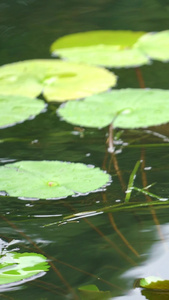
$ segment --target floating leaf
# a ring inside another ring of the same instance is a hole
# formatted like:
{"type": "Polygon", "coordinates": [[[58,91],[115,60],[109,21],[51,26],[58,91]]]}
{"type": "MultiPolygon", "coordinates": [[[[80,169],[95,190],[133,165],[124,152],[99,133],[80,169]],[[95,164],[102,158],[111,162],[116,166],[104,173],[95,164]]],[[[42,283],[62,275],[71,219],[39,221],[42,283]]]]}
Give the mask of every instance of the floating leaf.
{"type": "MultiPolygon", "coordinates": [[[[41,112],[45,107],[45,103],[41,100],[30,98],[23,96],[4,95],[0,95],[0,127],[12,126],[13,125],[17,123],[19,123],[25,120],[33,117],[41,112]]],[[[8,89],[9,91],[9,86],[8,89]]]]}
{"type": "Polygon", "coordinates": [[[96,93],[102,92],[115,85],[116,83],[116,76],[105,69],[88,66],[55,60],[31,60],[5,65],[0,68],[0,94],[8,94],[10,89],[10,93],[20,95],[34,97],[42,93],[48,101],[63,101],[86,97],[96,93]]]}
{"type": "Polygon", "coordinates": [[[131,47],[141,36],[145,34],[145,32],[123,31],[118,30],[114,31],[110,30],[99,30],[97,31],[93,31],[83,32],[67,35],[60,38],[55,41],[51,46],[51,52],[53,52],[57,49],[67,48],[80,47],[86,47],[96,45],[119,45],[124,48],[125,47],[131,47]]]}
{"type": "Polygon", "coordinates": [[[144,289],[141,292],[141,293],[145,298],[143,299],[152,300],[168,300],[169,298],[169,293],[165,291],[166,292],[162,291],[156,291],[152,290],[144,289]]]}
{"type": "Polygon", "coordinates": [[[89,192],[94,191],[107,184],[110,180],[110,176],[104,172],[97,168],[90,167],[80,163],[71,163],[56,161],[23,161],[15,163],[9,164],[0,167],[1,180],[0,183],[0,190],[5,191],[11,196],[18,197],[31,198],[52,199],[63,198],[70,195],[79,194],[84,194],[89,192]]]}
{"type": "Polygon", "coordinates": [[[144,34],[144,32],[120,31],[92,31],[88,32],[85,32],[68,35],[60,38],[54,42],[51,46],[51,51],[53,55],[60,56],[74,62],[91,64],[94,65],[100,65],[110,67],[123,67],[138,66],[149,63],[149,59],[138,49],[131,48],[138,38],[144,34]]]}
{"type": "Polygon", "coordinates": [[[109,291],[100,291],[97,287],[96,285],[86,285],[88,286],[83,286],[79,288],[78,289],[80,293],[80,299],[83,300],[107,300],[111,298],[111,295],[109,291]]]}
{"type": "Polygon", "coordinates": [[[169,280],[164,280],[158,277],[152,276],[148,276],[150,277],[142,278],[140,281],[140,287],[148,289],[158,290],[158,291],[162,290],[160,291],[169,291],[169,280]]]}
{"type": "Polygon", "coordinates": [[[169,30],[164,30],[166,31],[156,32],[158,33],[151,32],[146,34],[141,37],[135,45],[134,47],[138,49],[144,53],[151,58],[156,60],[167,61],[169,60],[169,50],[168,52],[169,46],[169,30]]]}
{"type": "Polygon", "coordinates": [[[13,252],[9,253],[9,252],[0,257],[0,289],[2,289],[4,284],[15,283],[20,284],[25,282],[28,280],[32,280],[46,274],[44,272],[48,271],[49,267],[49,266],[44,255],[33,253],[21,253],[13,252]]]}
{"type": "Polygon", "coordinates": [[[98,65],[102,66],[118,68],[123,67],[133,67],[140,66],[149,62],[149,59],[138,49],[122,49],[118,46],[98,45],[100,46],[81,47],[71,48],[58,50],[57,53],[60,56],[69,60],[73,62],[90,64],[91,65],[98,65]]]}
{"type": "Polygon", "coordinates": [[[70,123],[82,126],[99,128],[104,127],[108,125],[113,121],[113,126],[123,128],[134,128],[145,127],[167,123],[169,120],[169,90],[151,89],[123,89],[121,90],[114,90],[108,93],[104,93],[90,97],[89,97],[82,101],[73,101],[60,106],[58,110],[58,114],[65,120],[70,123]]]}

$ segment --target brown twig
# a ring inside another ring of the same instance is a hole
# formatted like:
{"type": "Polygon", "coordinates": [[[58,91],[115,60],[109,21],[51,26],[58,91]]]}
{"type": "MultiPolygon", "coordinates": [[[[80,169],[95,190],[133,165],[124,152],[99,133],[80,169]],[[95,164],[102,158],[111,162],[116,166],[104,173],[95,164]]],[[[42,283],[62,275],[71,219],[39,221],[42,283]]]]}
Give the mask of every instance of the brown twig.
{"type": "MultiPolygon", "coordinates": [[[[113,214],[112,213],[108,213],[108,216],[111,224],[115,231],[119,236],[126,246],[138,257],[140,257],[139,253],[136,251],[128,241],[120,231],[117,226],[113,217],[113,214]]],[[[103,201],[103,202],[107,202],[107,199],[105,193],[102,193],[103,201]]]]}
{"type": "Polygon", "coordinates": [[[119,180],[123,191],[124,193],[126,190],[126,185],[123,179],[123,177],[121,171],[119,167],[117,157],[116,159],[116,154],[114,153],[111,154],[111,158],[110,160],[108,172],[110,172],[111,166],[112,161],[113,163],[113,165],[119,180]]]}
{"type": "Polygon", "coordinates": [[[116,250],[120,255],[132,265],[136,266],[137,264],[121,250],[118,247],[115,243],[106,236],[105,236],[103,232],[92,223],[88,220],[85,218],[83,218],[84,221],[89,224],[89,226],[95,230],[102,238],[116,250]]]}

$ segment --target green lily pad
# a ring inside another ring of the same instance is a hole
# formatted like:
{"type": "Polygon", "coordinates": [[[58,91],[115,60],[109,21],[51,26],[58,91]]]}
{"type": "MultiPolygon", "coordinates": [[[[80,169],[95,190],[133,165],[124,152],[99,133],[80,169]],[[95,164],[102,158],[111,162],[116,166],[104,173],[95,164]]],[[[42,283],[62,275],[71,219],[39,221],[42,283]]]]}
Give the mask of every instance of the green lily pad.
{"type": "Polygon", "coordinates": [[[108,125],[113,121],[113,126],[121,128],[133,128],[146,127],[151,126],[158,125],[169,122],[169,90],[151,89],[123,89],[121,90],[114,90],[108,93],[104,93],[97,95],[89,97],[82,101],[73,101],[60,106],[57,112],[63,119],[72,124],[89,127],[93,127],[100,128],[104,127],[108,125]]]}
{"type": "Polygon", "coordinates": [[[66,49],[62,49],[58,51],[57,52],[58,55],[69,60],[73,62],[80,63],[84,63],[92,65],[98,65],[102,66],[118,68],[123,67],[134,67],[149,63],[149,59],[138,49],[123,49],[119,46],[99,45],[98,46],[80,47],[71,48],[66,49]]]}
{"type": "Polygon", "coordinates": [[[134,49],[130,47],[138,40],[138,38],[144,34],[144,32],[120,31],[93,31],[87,32],[73,34],[62,37],[55,41],[51,46],[51,51],[54,56],[60,56],[74,62],[111,67],[130,67],[143,65],[148,63],[149,61],[148,57],[143,54],[139,49],[134,49]]]}
{"type": "Polygon", "coordinates": [[[5,285],[11,283],[15,283],[20,284],[25,282],[29,280],[33,280],[44,275],[45,275],[46,270],[47,272],[49,268],[49,265],[46,260],[46,257],[40,254],[32,253],[25,253],[9,252],[0,257],[0,289],[5,285]]]}
{"type": "Polygon", "coordinates": [[[158,33],[151,32],[144,35],[138,40],[134,47],[138,49],[144,53],[151,58],[156,60],[165,61],[169,61],[169,50],[168,52],[169,46],[169,30],[164,30],[166,31],[156,32],[158,33]]]}
{"type": "Polygon", "coordinates": [[[99,68],[56,60],[34,60],[19,62],[2,66],[0,69],[0,94],[9,94],[9,86],[10,88],[10,93],[25,96],[35,97],[42,93],[47,100],[48,101],[62,101],[82,98],[101,92],[105,91],[116,84],[116,76],[103,68],[99,68]]]}
{"type": "Polygon", "coordinates": [[[46,105],[45,105],[44,101],[26,97],[25,96],[5,95],[0,95],[0,127],[6,127],[14,125],[21,122],[25,120],[33,117],[43,111],[46,105]]]}
{"type": "Polygon", "coordinates": [[[152,276],[150,276],[146,278],[142,278],[140,281],[140,287],[148,289],[151,289],[161,291],[169,291],[169,280],[164,280],[158,277],[152,276]]]}
{"type": "Polygon", "coordinates": [[[145,32],[123,31],[118,30],[114,31],[110,30],[99,30],[97,31],[93,31],[83,32],[67,35],[62,37],[58,39],[52,44],[50,49],[52,53],[57,49],[67,48],[78,47],[85,47],[97,45],[119,45],[124,48],[129,47],[131,47],[141,36],[145,34],[145,32]]]}
{"type": "Polygon", "coordinates": [[[156,291],[152,290],[144,289],[141,292],[141,293],[144,298],[144,299],[151,300],[168,300],[169,298],[169,292],[165,291],[166,292],[162,291],[156,291]]]}
{"type": "MultiPolygon", "coordinates": [[[[106,185],[110,182],[110,176],[98,168],[96,168],[79,163],[72,163],[56,161],[23,161],[15,163],[9,164],[0,167],[1,180],[0,181],[0,191],[3,191],[7,193],[11,196],[17,197],[28,198],[54,199],[66,197],[70,195],[79,195],[91,192],[97,190],[102,187],[106,185]]],[[[3,196],[4,192],[2,192],[3,196]]]]}
{"type": "Polygon", "coordinates": [[[111,295],[109,291],[100,291],[96,285],[86,285],[88,286],[83,286],[78,288],[78,289],[80,293],[80,299],[83,300],[107,300],[111,298],[111,295]]]}

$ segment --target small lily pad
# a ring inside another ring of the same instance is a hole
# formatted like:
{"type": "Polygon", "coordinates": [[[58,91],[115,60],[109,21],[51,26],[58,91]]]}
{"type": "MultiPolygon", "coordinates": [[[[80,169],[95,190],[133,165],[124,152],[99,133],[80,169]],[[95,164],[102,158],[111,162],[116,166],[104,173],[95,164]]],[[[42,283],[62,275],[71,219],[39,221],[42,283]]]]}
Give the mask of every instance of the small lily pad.
{"type": "Polygon", "coordinates": [[[6,127],[14,125],[23,121],[30,118],[32,119],[33,117],[43,111],[46,105],[45,105],[44,101],[26,97],[25,96],[9,95],[0,95],[0,127],[6,127]]]}
{"type": "Polygon", "coordinates": [[[4,284],[5,285],[13,283],[21,284],[28,281],[29,280],[33,280],[44,275],[45,275],[46,270],[47,272],[49,268],[46,257],[40,254],[34,253],[27,253],[7,252],[5,255],[1,256],[0,261],[0,289],[2,289],[4,284]]]}
{"type": "Polygon", "coordinates": [[[57,112],[63,119],[72,124],[89,127],[93,127],[100,128],[104,127],[108,125],[112,122],[114,127],[125,128],[133,128],[146,127],[151,126],[158,125],[169,122],[169,90],[151,89],[123,89],[121,90],[114,90],[108,93],[104,93],[97,95],[89,97],[82,101],[73,101],[60,106],[57,112]]]}
{"type": "Polygon", "coordinates": [[[144,35],[138,40],[134,47],[138,49],[143,53],[144,53],[151,58],[157,60],[164,61],[169,61],[169,53],[168,48],[169,50],[169,30],[164,30],[166,31],[156,32],[151,32],[144,35]]]}
{"type": "Polygon", "coordinates": [[[96,168],[79,163],[72,163],[56,161],[22,161],[16,163],[8,164],[0,167],[1,180],[0,181],[0,191],[5,191],[11,196],[15,197],[43,199],[53,199],[64,198],[70,195],[78,195],[88,193],[97,190],[102,187],[106,185],[110,182],[110,176],[98,168],[96,168]]]}
{"type": "Polygon", "coordinates": [[[116,76],[112,73],[102,68],[99,68],[56,60],[34,60],[19,62],[2,66],[0,69],[0,94],[9,94],[9,86],[10,88],[10,94],[35,97],[43,93],[44,97],[49,101],[62,101],[82,98],[101,92],[105,91],[116,84],[116,76]]]}
{"type": "Polygon", "coordinates": [[[142,278],[140,281],[140,287],[144,288],[149,289],[160,291],[169,291],[169,280],[164,280],[158,277],[152,276],[148,276],[150,277],[142,278]]]}
{"type": "Polygon", "coordinates": [[[97,65],[111,67],[130,67],[143,65],[148,63],[149,61],[148,57],[143,54],[139,49],[133,49],[132,47],[133,45],[144,32],[120,31],[93,31],[89,32],[85,32],[68,35],[60,38],[54,42],[51,46],[51,51],[54,56],[60,56],[63,58],[69,59],[72,62],[85,63],[92,65],[97,65]]]}

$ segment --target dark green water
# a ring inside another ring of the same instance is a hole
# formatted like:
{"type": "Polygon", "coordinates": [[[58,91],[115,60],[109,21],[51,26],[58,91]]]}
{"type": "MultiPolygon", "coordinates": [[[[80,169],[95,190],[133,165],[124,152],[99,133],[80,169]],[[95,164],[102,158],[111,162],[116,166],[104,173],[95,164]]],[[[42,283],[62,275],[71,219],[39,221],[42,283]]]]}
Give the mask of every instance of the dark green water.
{"type": "MultiPolygon", "coordinates": [[[[146,299],[139,289],[133,290],[133,283],[136,278],[152,275],[169,279],[169,227],[168,218],[169,208],[164,201],[161,206],[133,208],[126,210],[119,210],[103,213],[94,213],[93,215],[46,227],[47,224],[62,221],[63,217],[86,211],[95,211],[100,208],[111,206],[123,202],[128,181],[135,164],[141,158],[144,163],[144,170],[138,172],[135,183],[137,187],[142,188],[146,180],[147,185],[157,183],[149,190],[163,198],[168,198],[169,192],[169,161],[168,125],[159,126],[145,130],[125,130],[121,137],[122,143],[129,143],[116,156],[118,163],[117,171],[117,163],[106,150],[106,138],[107,128],[102,130],[86,129],[82,138],[73,126],[59,120],[55,113],[57,106],[52,104],[48,108],[47,112],[39,115],[33,120],[8,128],[0,130],[0,161],[1,165],[8,161],[31,160],[58,160],[76,162],[82,162],[106,169],[112,175],[113,183],[103,192],[92,193],[86,196],[72,197],[63,200],[51,201],[25,201],[8,197],[0,197],[1,206],[0,225],[1,231],[0,238],[8,242],[14,239],[19,240],[16,246],[20,248],[20,252],[31,252],[42,253],[47,256],[52,263],[50,270],[45,276],[25,284],[2,291],[0,295],[1,299],[14,299],[19,300],[26,299],[49,300],[81,299],[77,292],[78,287],[90,284],[96,284],[100,290],[111,292],[111,299],[122,300],[137,300],[146,299]]],[[[101,29],[113,29],[155,31],[168,29],[169,1],[165,0],[158,1],[94,0],[87,1],[43,0],[0,0],[0,34],[1,38],[0,59],[0,65],[20,60],[36,58],[50,58],[49,46],[57,37],[74,32],[101,29]]],[[[154,62],[149,66],[143,66],[141,70],[147,87],[169,89],[169,64],[154,62]]],[[[139,87],[137,77],[134,69],[113,70],[119,77],[117,88],[128,87],[139,87]]],[[[133,191],[131,201],[136,203],[148,201],[143,195],[133,191]]],[[[117,145],[116,151],[121,149],[121,145],[117,145]]],[[[162,297],[158,299],[168,299],[162,297]]]]}

